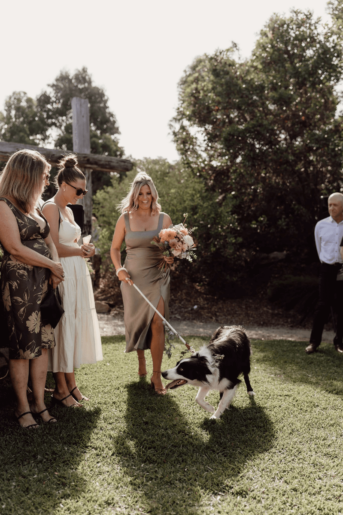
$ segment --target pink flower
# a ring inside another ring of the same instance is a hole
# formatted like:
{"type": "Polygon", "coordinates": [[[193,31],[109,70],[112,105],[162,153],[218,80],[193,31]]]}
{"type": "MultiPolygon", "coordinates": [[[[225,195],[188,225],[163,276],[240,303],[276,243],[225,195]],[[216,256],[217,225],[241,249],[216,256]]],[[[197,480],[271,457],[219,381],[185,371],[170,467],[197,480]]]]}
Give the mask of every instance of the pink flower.
{"type": "Polygon", "coordinates": [[[188,247],[186,243],[183,243],[182,246],[182,251],[185,252],[187,251],[188,247]]]}
{"type": "Polygon", "coordinates": [[[176,247],[179,242],[179,240],[175,238],[170,240],[169,241],[169,246],[172,248],[176,248],[176,247]]]}
{"type": "Polygon", "coordinates": [[[183,249],[183,244],[180,242],[176,240],[171,240],[173,241],[173,245],[171,246],[172,250],[172,254],[175,256],[177,256],[181,254],[183,249]]]}
{"type": "Polygon", "coordinates": [[[180,232],[184,235],[188,235],[188,229],[184,227],[182,227],[181,229],[180,227],[180,232]]]}
{"type": "Polygon", "coordinates": [[[174,239],[177,233],[172,229],[162,229],[159,234],[159,236],[162,242],[167,241],[174,239]]]}

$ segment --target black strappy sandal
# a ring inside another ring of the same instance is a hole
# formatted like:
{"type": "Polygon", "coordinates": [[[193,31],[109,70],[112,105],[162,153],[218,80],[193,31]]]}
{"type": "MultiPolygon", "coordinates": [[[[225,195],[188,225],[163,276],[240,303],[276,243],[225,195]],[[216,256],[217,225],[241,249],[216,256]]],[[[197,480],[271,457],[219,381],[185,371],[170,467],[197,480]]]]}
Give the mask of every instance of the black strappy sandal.
{"type": "Polygon", "coordinates": [[[74,399],[78,402],[80,402],[84,400],[88,401],[90,399],[86,398],[80,391],[82,397],[80,398],[82,399],[77,399],[75,395],[71,392],[74,392],[75,389],[79,389],[78,388],[77,386],[73,388],[70,392],[70,393],[74,399]]]}
{"type": "Polygon", "coordinates": [[[15,419],[17,420],[19,424],[22,429],[26,429],[34,427],[40,427],[39,424],[35,423],[36,424],[31,424],[27,426],[23,426],[19,423],[19,419],[24,416],[28,414],[31,414],[33,417],[34,415],[31,411],[27,411],[18,416],[18,417],[14,414],[15,419]]]}
{"type": "Polygon", "coordinates": [[[55,417],[51,416],[51,417],[48,421],[44,421],[43,418],[42,416],[41,418],[41,414],[48,410],[48,408],[46,408],[40,412],[36,413],[34,412],[30,412],[32,413],[34,417],[36,417],[40,416],[41,419],[44,424],[48,424],[54,421],[55,421],[54,423],[58,422],[57,421],[57,419],[55,417]]]}
{"type": "Polygon", "coordinates": [[[62,402],[71,396],[75,399],[73,395],[71,393],[68,395],[60,400],[55,398],[53,394],[51,397],[52,399],[51,403],[51,407],[52,407],[57,404],[58,405],[62,406],[65,408],[73,408],[82,407],[82,405],[75,405],[67,406],[62,402]]]}

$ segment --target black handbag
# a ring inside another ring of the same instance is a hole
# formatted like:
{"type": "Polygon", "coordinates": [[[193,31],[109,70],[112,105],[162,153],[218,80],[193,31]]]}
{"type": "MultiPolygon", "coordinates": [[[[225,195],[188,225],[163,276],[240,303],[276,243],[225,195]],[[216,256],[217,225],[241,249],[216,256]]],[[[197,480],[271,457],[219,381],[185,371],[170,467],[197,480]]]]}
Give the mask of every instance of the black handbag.
{"type": "Polygon", "coordinates": [[[41,320],[43,325],[50,324],[54,328],[56,327],[62,316],[64,312],[58,288],[54,288],[49,283],[49,288],[46,295],[41,303],[41,320]]]}

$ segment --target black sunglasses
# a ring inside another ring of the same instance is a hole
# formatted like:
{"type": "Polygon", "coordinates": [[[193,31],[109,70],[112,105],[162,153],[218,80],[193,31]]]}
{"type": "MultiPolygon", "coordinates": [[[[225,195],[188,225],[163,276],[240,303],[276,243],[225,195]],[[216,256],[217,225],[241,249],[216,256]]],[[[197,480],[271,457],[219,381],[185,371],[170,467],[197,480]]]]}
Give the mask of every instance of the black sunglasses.
{"type": "Polygon", "coordinates": [[[72,185],[68,183],[65,183],[72,187],[76,190],[76,196],[81,196],[81,195],[85,196],[87,194],[88,190],[82,190],[81,188],[77,188],[72,185]]]}

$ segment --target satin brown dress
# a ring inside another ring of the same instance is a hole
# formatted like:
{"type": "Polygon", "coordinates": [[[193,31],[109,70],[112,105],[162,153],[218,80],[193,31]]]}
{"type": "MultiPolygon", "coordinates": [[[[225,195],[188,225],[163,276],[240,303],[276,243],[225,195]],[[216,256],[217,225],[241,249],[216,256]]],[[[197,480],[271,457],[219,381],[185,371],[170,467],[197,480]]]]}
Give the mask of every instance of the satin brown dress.
{"type": "MultiPolygon", "coordinates": [[[[160,213],[157,230],[150,231],[131,231],[128,212],[124,216],[126,231],[125,240],[127,253],[124,265],[133,281],[156,308],[162,296],[164,302],[165,318],[169,321],[170,275],[170,269],[162,273],[158,267],[162,258],[159,248],[150,243],[153,239],[162,230],[164,213],[160,213]]],[[[126,352],[142,349],[142,350],[150,348],[151,338],[151,323],[155,312],[137,291],[127,283],[121,282],[121,289],[124,306],[124,316],[126,343],[126,352]]]]}

